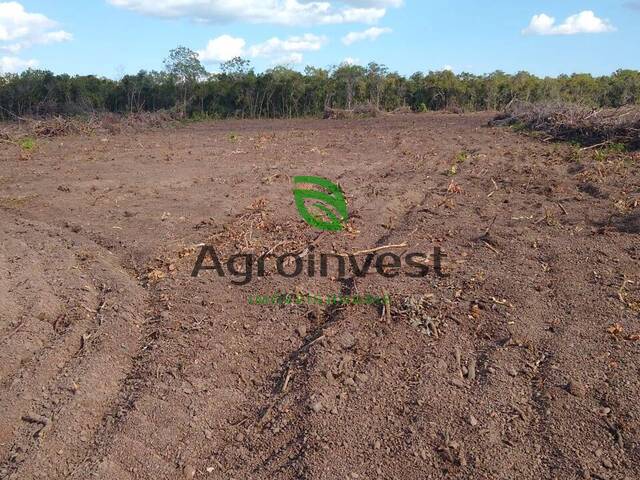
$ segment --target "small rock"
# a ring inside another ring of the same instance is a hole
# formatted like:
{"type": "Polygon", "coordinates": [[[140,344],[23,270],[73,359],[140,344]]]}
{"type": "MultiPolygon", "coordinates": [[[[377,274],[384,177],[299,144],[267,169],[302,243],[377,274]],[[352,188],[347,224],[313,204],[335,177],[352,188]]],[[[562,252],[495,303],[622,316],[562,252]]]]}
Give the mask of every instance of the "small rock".
{"type": "Polygon", "coordinates": [[[465,387],[465,384],[463,380],[458,378],[455,378],[451,380],[451,384],[458,387],[463,388],[465,387]]]}
{"type": "Polygon", "coordinates": [[[376,450],[381,448],[381,444],[380,440],[375,440],[374,445],[373,445],[376,450]]]}
{"type": "Polygon", "coordinates": [[[333,384],[335,383],[335,379],[332,372],[329,370],[328,369],[325,373],[325,377],[329,384],[333,384]]]}
{"type": "Polygon", "coordinates": [[[507,369],[507,372],[510,376],[515,377],[518,375],[518,372],[515,367],[511,366],[507,369]]]}
{"type": "Polygon", "coordinates": [[[307,330],[305,326],[304,325],[300,325],[302,326],[297,327],[296,331],[301,338],[305,338],[307,334],[307,330]]]}
{"type": "Polygon", "coordinates": [[[614,468],[612,462],[608,459],[602,459],[602,464],[605,468],[610,469],[614,468]]]}
{"type": "Polygon", "coordinates": [[[580,382],[575,380],[571,380],[568,384],[567,387],[568,392],[576,397],[584,397],[586,394],[586,387],[580,382]]]}
{"type": "Polygon", "coordinates": [[[192,479],[194,478],[196,474],[196,468],[190,465],[185,465],[183,469],[183,473],[184,477],[188,479],[192,479]]]}
{"type": "Polygon", "coordinates": [[[472,359],[469,363],[467,371],[467,378],[472,381],[475,380],[476,376],[476,364],[475,360],[472,359]]]}
{"type": "Polygon", "coordinates": [[[339,336],[338,340],[340,344],[343,349],[348,350],[354,347],[356,343],[356,340],[354,336],[348,332],[344,332],[339,336]]]}
{"type": "Polygon", "coordinates": [[[235,440],[239,443],[243,441],[244,439],[244,434],[242,432],[238,432],[235,437],[235,440]]]}
{"type": "Polygon", "coordinates": [[[322,410],[323,406],[321,402],[319,401],[318,401],[311,404],[311,409],[316,413],[320,412],[322,410]]]}
{"type": "Polygon", "coordinates": [[[207,429],[205,429],[204,434],[206,439],[211,440],[213,437],[213,432],[211,430],[207,429]]]}
{"type": "Polygon", "coordinates": [[[474,427],[477,426],[478,422],[478,421],[473,415],[469,415],[469,424],[474,427]]]}

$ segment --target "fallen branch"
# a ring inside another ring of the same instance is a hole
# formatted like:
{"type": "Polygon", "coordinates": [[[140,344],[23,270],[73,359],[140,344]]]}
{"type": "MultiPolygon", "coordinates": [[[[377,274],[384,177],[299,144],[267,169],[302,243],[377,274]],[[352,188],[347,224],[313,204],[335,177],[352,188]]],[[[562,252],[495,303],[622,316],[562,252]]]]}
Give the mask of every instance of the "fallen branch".
{"type": "Polygon", "coordinates": [[[337,254],[337,255],[345,257],[352,256],[357,256],[366,254],[373,253],[383,250],[397,248],[405,248],[409,245],[405,242],[401,244],[392,244],[374,248],[363,250],[358,251],[350,254],[345,253],[337,254]]]}

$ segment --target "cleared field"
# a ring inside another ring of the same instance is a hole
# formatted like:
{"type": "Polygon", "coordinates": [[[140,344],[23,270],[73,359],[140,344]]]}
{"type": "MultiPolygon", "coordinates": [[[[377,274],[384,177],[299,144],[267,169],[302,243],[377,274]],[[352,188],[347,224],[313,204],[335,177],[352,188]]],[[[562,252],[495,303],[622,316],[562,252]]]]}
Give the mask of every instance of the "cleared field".
{"type": "Polygon", "coordinates": [[[408,114],[360,120],[224,121],[106,136],[65,136],[41,140],[26,158],[17,146],[1,145],[0,168],[0,478],[143,479],[335,479],[354,478],[451,479],[640,478],[640,155],[549,143],[501,128],[486,127],[490,115],[408,114]],[[375,250],[375,254],[444,251],[444,275],[383,277],[373,269],[365,276],[279,276],[272,265],[242,286],[210,270],[191,277],[200,244],[211,244],[222,258],[237,253],[353,253],[375,250]],[[319,233],[301,220],[294,205],[291,176],[316,175],[340,184],[347,198],[350,217],[346,231],[319,233]],[[249,299],[278,292],[324,295],[390,295],[391,309],[375,305],[255,305],[249,299]]]}

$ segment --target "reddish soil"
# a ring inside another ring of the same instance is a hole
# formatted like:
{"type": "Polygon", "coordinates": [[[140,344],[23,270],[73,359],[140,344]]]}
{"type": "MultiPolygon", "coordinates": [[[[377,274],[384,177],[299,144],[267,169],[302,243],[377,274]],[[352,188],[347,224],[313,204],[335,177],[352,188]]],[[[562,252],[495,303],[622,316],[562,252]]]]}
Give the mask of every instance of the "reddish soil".
{"type": "Polygon", "coordinates": [[[446,479],[640,479],[640,164],[638,155],[584,150],[486,126],[489,115],[424,114],[358,120],[224,121],[105,136],[70,136],[39,140],[35,151],[27,155],[5,144],[0,152],[0,478],[19,479],[446,479]],[[283,277],[272,272],[241,287],[210,271],[193,278],[191,273],[200,243],[212,244],[219,254],[316,251],[345,253],[407,243],[387,251],[431,253],[434,246],[443,247],[446,276],[384,278],[373,270],[364,278],[283,277]],[[350,220],[346,231],[318,233],[300,219],[293,202],[291,176],[318,175],[340,183],[349,202],[350,220]],[[390,295],[392,306],[249,305],[248,296],[280,292],[390,295]]]}

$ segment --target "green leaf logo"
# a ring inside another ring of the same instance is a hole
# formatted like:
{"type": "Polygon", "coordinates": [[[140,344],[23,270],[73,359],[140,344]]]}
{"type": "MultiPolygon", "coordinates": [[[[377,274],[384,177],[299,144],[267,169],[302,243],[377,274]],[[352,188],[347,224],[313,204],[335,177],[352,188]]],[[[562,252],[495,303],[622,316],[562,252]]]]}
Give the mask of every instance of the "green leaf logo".
{"type": "Polygon", "coordinates": [[[325,190],[297,189],[293,189],[296,207],[303,220],[311,226],[317,229],[327,231],[341,231],[344,227],[344,223],[348,218],[348,212],[345,198],[340,187],[325,178],[310,176],[298,176],[293,178],[294,184],[304,184],[315,185],[325,190]],[[310,205],[314,208],[314,213],[308,210],[305,202],[308,200],[316,201],[310,205]]]}

